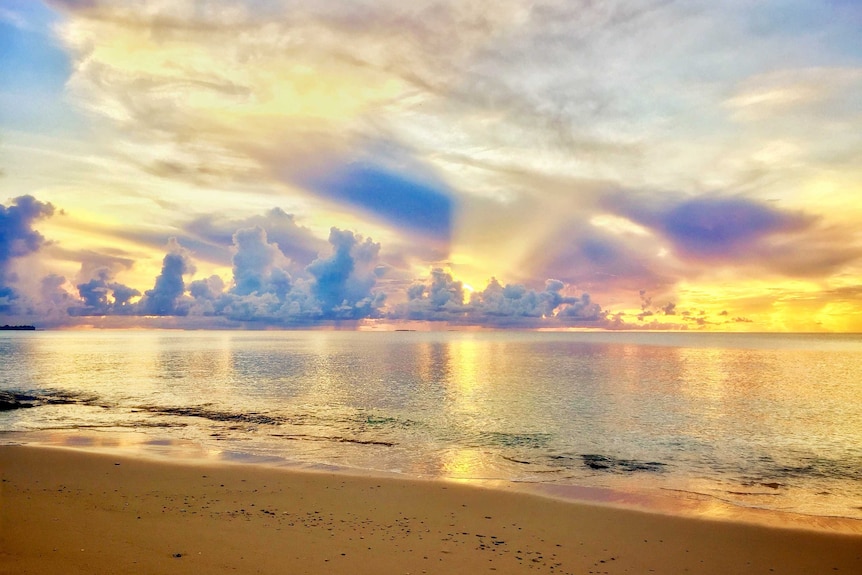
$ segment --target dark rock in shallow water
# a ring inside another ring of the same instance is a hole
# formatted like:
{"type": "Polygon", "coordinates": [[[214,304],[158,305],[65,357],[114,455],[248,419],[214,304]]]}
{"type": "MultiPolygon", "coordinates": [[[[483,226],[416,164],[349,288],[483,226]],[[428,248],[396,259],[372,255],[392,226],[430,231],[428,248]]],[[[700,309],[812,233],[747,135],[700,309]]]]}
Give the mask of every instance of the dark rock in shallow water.
{"type": "Polygon", "coordinates": [[[35,403],[31,403],[34,398],[14,394],[6,392],[0,392],[0,411],[9,411],[17,409],[34,407],[35,403]]]}
{"type": "Polygon", "coordinates": [[[22,403],[14,401],[7,401],[0,398],[0,411],[9,411],[22,408],[29,408],[34,406],[32,404],[22,403]]]}
{"type": "Polygon", "coordinates": [[[206,409],[203,407],[192,406],[188,407],[168,407],[148,406],[141,409],[151,413],[192,417],[198,417],[208,419],[213,421],[276,425],[280,424],[284,421],[280,418],[258,413],[237,413],[206,409]]]}
{"type": "Polygon", "coordinates": [[[604,470],[612,472],[635,472],[639,471],[654,472],[662,471],[665,466],[665,463],[655,462],[647,462],[635,460],[619,459],[607,456],[596,454],[582,454],[581,457],[585,466],[595,470],[604,470]]]}
{"type": "Polygon", "coordinates": [[[593,454],[585,454],[581,456],[585,465],[593,469],[610,469],[612,462],[610,458],[601,455],[593,454]]]}

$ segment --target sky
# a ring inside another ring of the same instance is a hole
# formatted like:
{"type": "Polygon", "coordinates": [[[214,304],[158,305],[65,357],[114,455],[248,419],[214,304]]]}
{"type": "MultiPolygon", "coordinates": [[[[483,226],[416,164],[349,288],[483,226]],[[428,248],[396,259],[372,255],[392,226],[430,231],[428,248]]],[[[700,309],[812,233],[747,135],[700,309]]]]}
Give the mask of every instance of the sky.
{"type": "Polygon", "coordinates": [[[440,1],[176,0],[0,0],[0,323],[61,327],[285,328],[318,326],[381,329],[403,326],[577,329],[862,332],[862,5],[854,0],[677,1],[657,0],[440,1]]]}

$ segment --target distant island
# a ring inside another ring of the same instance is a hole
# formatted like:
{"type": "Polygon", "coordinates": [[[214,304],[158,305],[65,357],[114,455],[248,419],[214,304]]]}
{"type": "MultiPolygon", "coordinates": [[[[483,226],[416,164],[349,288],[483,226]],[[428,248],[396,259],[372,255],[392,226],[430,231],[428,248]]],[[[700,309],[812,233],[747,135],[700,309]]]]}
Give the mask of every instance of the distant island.
{"type": "Polygon", "coordinates": [[[35,326],[29,325],[4,325],[0,327],[0,331],[33,331],[36,329],[35,326]]]}

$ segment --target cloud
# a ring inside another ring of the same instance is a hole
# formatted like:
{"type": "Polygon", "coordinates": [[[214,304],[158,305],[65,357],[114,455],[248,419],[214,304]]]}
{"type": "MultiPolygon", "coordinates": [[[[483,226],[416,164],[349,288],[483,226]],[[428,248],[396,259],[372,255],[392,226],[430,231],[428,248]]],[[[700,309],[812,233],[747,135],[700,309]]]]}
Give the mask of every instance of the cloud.
{"type": "Polygon", "coordinates": [[[536,327],[562,327],[574,325],[586,327],[600,327],[606,323],[606,312],[586,293],[573,297],[564,295],[565,284],[558,280],[548,279],[542,291],[531,290],[520,284],[501,285],[494,277],[484,290],[473,293],[466,303],[463,282],[456,281],[450,273],[438,268],[432,270],[428,281],[415,284],[408,289],[408,302],[395,308],[389,316],[394,319],[433,321],[445,321],[456,324],[470,325],[536,327]]]}
{"type": "MultiPolygon", "coordinates": [[[[570,325],[599,326],[606,322],[606,312],[587,294],[568,296],[566,282],[548,279],[543,289],[533,290],[521,284],[502,284],[493,278],[485,290],[472,293],[448,272],[434,268],[427,282],[415,283],[404,291],[406,303],[385,308],[388,293],[378,287],[392,268],[381,259],[381,244],[352,231],[330,228],[328,254],[321,252],[304,267],[297,266],[270,237],[264,226],[238,228],[231,234],[229,250],[233,252],[231,281],[227,283],[218,276],[186,281],[195,271],[194,254],[172,237],[152,288],[143,292],[115,280],[115,275],[134,266],[130,258],[91,251],[72,252],[61,250],[65,258],[77,257],[81,261],[80,281],[76,284],[78,299],[65,291],[66,279],[54,273],[43,280],[39,313],[57,315],[64,305],[69,321],[86,316],[198,316],[277,325],[300,325],[331,321],[355,321],[370,318],[417,319],[465,324],[507,326],[570,325]]],[[[273,226],[283,237],[282,244],[289,247],[295,237],[310,246],[309,235],[284,211],[270,210],[266,215],[234,222],[256,221],[273,226]]],[[[217,233],[230,221],[199,217],[190,227],[214,244],[227,241],[217,233]]],[[[30,233],[18,235],[28,240],[15,248],[15,254],[26,254],[44,244],[44,238],[30,233]]],[[[17,219],[31,221],[39,211],[36,203],[23,201],[28,217],[17,219]]]]}
{"type": "Polygon", "coordinates": [[[642,193],[616,193],[603,200],[606,209],[641,225],[657,238],[656,243],[667,242],[666,271],[677,279],[694,278],[719,268],[732,268],[749,274],[756,268],[763,272],[792,277],[821,277],[836,273],[862,259],[862,234],[855,228],[826,224],[821,216],[798,210],[782,209],[776,205],[740,196],[716,193],[690,197],[667,193],[657,200],[642,193]],[[680,265],[670,265],[673,259],[679,260],[680,265]]]}
{"type": "Polygon", "coordinates": [[[198,257],[204,256],[211,261],[225,264],[231,262],[233,258],[229,248],[233,245],[233,236],[238,230],[258,227],[266,231],[267,241],[273,242],[289,261],[289,266],[297,266],[301,269],[313,261],[326,246],[326,241],[314,235],[309,229],[298,224],[294,215],[276,207],[269,210],[264,214],[232,219],[220,214],[212,214],[200,215],[189,221],[180,225],[184,233],[177,238],[183,245],[194,251],[198,257]]]}
{"type": "Polygon", "coordinates": [[[357,319],[376,315],[385,298],[384,294],[371,292],[377,280],[380,245],[369,238],[364,239],[350,231],[343,231],[333,227],[328,240],[333,245],[333,254],[327,258],[319,258],[310,264],[306,269],[313,278],[312,291],[320,303],[323,316],[328,318],[357,319]]]}
{"type": "MultiPolygon", "coordinates": [[[[195,268],[191,261],[188,251],[181,247],[173,237],[169,242],[168,251],[163,260],[162,271],[156,279],[153,289],[147,290],[138,305],[140,314],[144,315],[165,316],[183,316],[188,314],[188,302],[184,301],[185,285],[183,276],[194,272],[195,268]]],[[[115,290],[115,299],[118,294],[115,290]]]]}
{"type": "Polygon", "coordinates": [[[242,296],[272,292],[283,296],[290,288],[291,277],[282,266],[288,262],[277,245],[268,242],[267,232],[259,226],[238,230],[233,237],[233,243],[236,249],[233,259],[233,268],[234,286],[231,293],[242,296]]]}
{"type": "Polygon", "coordinates": [[[52,246],[52,252],[63,259],[80,263],[80,269],[77,275],[77,279],[82,282],[102,275],[106,269],[108,274],[112,278],[118,273],[134,268],[135,261],[130,255],[119,250],[108,248],[102,251],[88,250],[71,251],[59,246],[52,246]]]}
{"type": "MultiPolygon", "coordinates": [[[[380,260],[381,245],[354,232],[333,227],[329,234],[330,253],[316,258],[294,277],[283,268],[288,261],[277,245],[269,240],[266,230],[258,226],[238,230],[232,235],[233,253],[233,279],[228,285],[217,275],[185,283],[184,277],[194,272],[192,255],[175,240],[171,240],[153,289],[147,290],[136,304],[133,300],[141,292],[112,280],[112,271],[104,267],[91,279],[78,285],[80,300],[68,306],[70,317],[124,315],[221,317],[234,322],[289,326],[336,321],[372,319],[445,321],[458,324],[531,327],[546,326],[601,326],[607,323],[606,312],[586,293],[576,296],[566,295],[567,285],[559,280],[548,280],[543,290],[532,290],[520,284],[503,285],[493,278],[486,289],[475,293],[465,302],[468,290],[448,272],[435,268],[426,282],[415,283],[406,290],[406,302],[386,309],[386,294],[376,287],[388,268],[380,260]]],[[[47,282],[55,298],[64,299],[57,293],[64,280],[56,276],[47,282]]]]}
{"type": "Polygon", "coordinates": [[[462,282],[454,280],[452,275],[440,268],[431,269],[430,276],[426,282],[416,282],[407,289],[408,302],[397,307],[393,314],[393,319],[428,320],[442,320],[446,321],[463,319],[468,314],[464,304],[465,290],[462,282]]]}
{"type": "Polygon", "coordinates": [[[484,321],[492,317],[506,318],[510,317],[521,318],[555,318],[564,324],[587,322],[597,322],[605,318],[600,305],[593,302],[589,294],[584,293],[579,297],[566,297],[561,292],[566,286],[561,280],[547,279],[544,291],[531,290],[520,284],[502,286],[494,278],[486,289],[473,295],[470,302],[476,313],[484,321]]]}
{"type": "Polygon", "coordinates": [[[49,217],[54,214],[53,204],[40,202],[31,196],[25,195],[12,199],[8,207],[0,204],[0,312],[7,313],[13,309],[14,301],[20,296],[12,285],[17,279],[16,274],[12,272],[10,266],[13,260],[36,252],[45,244],[46,240],[41,234],[32,227],[35,222],[41,219],[49,217]]]}
{"type": "MultiPolygon", "coordinates": [[[[679,203],[656,215],[652,223],[649,217],[642,219],[642,223],[650,223],[668,238],[683,257],[696,258],[702,260],[727,260],[740,257],[767,238],[782,233],[798,232],[810,226],[814,218],[802,214],[778,210],[767,205],[743,198],[714,196],[692,198],[679,203]]],[[[631,214],[637,222],[638,214],[631,214]]]]}
{"type": "Polygon", "coordinates": [[[645,236],[625,231],[615,231],[583,221],[575,221],[558,230],[546,240],[545,245],[536,250],[529,265],[536,273],[557,278],[569,284],[578,286],[582,289],[610,294],[627,294],[629,298],[644,289],[654,292],[661,293],[670,288],[681,275],[675,263],[662,256],[662,242],[654,236],[645,236]]]}
{"type": "Polygon", "coordinates": [[[294,277],[286,271],[287,259],[276,244],[269,241],[266,229],[256,227],[237,230],[233,237],[234,254],[232,284],[227,286],[216,276],[189,283],[190,313],[212,316],[223,316],[235,321],[291,325],[334,320],[357,320],[378,315],[385,300],[384,294],[374,290],[380,272],[379,257],[380,245],[353,232],[331,228],[329,239],[332,253],[328,256],[318,256],[294,277]]]}
{"type": "Polygon", "coordinates": [[[362,210],[371,216],[379,218],[391,225],[424,235],[448,244],[452,234],[453,207],[452,192],[439,182],[422,180],[415,173],[409,176],[378,166],[366,163],[351,163],[338,167],[328,166],[324,174],[313,176],[306,180],[308,186],[330,198],[344,202],[362,210]]]}
{"type": "MultiPolygon", "coordinates": [[[[120,283],[112,281],[113,273],[109,268],[101,268],[95,272],[95,276],[88,281],[76,285],[80,298],[78,302],[71,303],[68,307],[68,313],[73,316],[136,315],[136,307],[130,303],[131,299],[141,295],[140,291],[120,283]]],[[[65,278],[55,278],[51,281],[46,277],[47,285],[54,285],[53,294],[50,299],[66,299],[59,290],[65,278]]]]}

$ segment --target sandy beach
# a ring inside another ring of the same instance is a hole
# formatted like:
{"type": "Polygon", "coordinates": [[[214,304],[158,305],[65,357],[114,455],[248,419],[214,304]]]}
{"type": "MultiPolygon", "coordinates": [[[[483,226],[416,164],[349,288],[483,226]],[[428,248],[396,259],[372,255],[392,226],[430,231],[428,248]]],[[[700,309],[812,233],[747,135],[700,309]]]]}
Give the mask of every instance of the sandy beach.
{"type": "Polygon", "coordinates": [[[817,530],[779,528],[728,521],[714,521],[554,499],[451,483],[298,471],[239,464],[166,463],[138,458],[43,447],[1,446],[0,451],[0,574],[198,573],[343,573],[347,574],[500,573],[619,574],[625,573],[786,574],[862,573],[862,536],[817,530]]]}

